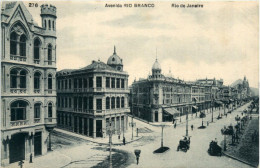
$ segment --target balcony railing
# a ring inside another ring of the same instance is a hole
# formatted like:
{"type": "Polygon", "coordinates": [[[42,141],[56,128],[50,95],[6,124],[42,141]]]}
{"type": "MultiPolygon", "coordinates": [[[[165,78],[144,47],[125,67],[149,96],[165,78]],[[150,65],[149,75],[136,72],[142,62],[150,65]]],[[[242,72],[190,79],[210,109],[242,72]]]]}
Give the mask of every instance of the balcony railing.
{"type": "Polygon", "coordinates": [[[40,62],[40,59],[34,59],[34,63],[37,64],[41,63],[40,62]]]}
{"type": "Polygon", "coordinates": [[[41,119],[39,118],[35,118],[34,121],[34,123],[41,123],[41,119]]]}
{"type": "Polygon", "coordinates": [[[46,124],[56,124],[56,118],[48,117],[50,118],[45,118],[44,120],[46,124]]]}
{"type": "Polygon", "coordinates": [[[34,89],[34,93],[40,93],[40,89],[34,89]]]}
{"type": "Polygon", "coordinates": [[[12,55],[11,53],[10,58],[11,60],[15,60],[19,61],[26,62],[26,59],[28,59],[24,56],[16,55],[12,55]]]}
{"type": "Polygon", "coordinates": [[[11,88],[10,91],[12,93],[26,93],[26,88],[11,88]]]}
{"type": "Polygon", "coordinates": [[[29,124],[28,120],[19,120],[15,121],[11,121],[11,123],[10,121],[11,127],[15,127],[20,126],[29,125],[29,124]]]}

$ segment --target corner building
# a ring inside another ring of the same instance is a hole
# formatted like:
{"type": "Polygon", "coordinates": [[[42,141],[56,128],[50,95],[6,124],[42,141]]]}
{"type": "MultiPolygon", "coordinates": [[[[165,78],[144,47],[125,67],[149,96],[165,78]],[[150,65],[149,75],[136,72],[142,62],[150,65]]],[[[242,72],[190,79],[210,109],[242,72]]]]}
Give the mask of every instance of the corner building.
{"type": "Polygon", "coordinates": [[[105,137],[108,132],[111,122],[112,129],[115,134],[123,134],[127,127],[128,120],[127,113],[129,112],[128,101],[128,96],[129,92],[128,85],[128,76],[127,72],[123,71],[123,65],[122,60],[116,53],[115,47],[113,55],[108,58],[107,64],[100,61],[92,61],[92,64],[80,69],[67,69],[57,72],[57,83],[58,93],[57,98],[58,104],[57,119],[58,128],[62,129],[94,138],[99,137],[105,137]]]}
{"type": "Polygon", "coordinates": [[[4,166],[22,160],[29,160],[30,155],[35,156],[46,154],[50,144],[49,137],[51,132],[56,124],[56,85],[55,81],[56,69],[56,7],[47,5],[41,5],[41,15],[43,26],[39,26],[33,21],[33,17],[22,2],[2,2],[1,21],[2,34],[1,43],[1,107],[1,165],[4,166]]]}

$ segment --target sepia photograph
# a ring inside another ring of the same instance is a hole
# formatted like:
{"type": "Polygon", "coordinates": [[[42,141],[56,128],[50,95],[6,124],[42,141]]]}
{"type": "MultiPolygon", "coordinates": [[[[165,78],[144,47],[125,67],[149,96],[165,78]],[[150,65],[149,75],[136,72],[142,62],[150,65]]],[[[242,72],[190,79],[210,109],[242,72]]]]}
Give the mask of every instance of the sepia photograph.
{"type": "Polygon", "coordinates": [[[8,168],[154,168],[244,168],[259,167],[259,1],[128,1],[119,0],[109,1],[104,0],[74,1],[12,1],[2,0],[1,5],[1,117],[0,125],[1,131],[1,167],[8,168]]]}

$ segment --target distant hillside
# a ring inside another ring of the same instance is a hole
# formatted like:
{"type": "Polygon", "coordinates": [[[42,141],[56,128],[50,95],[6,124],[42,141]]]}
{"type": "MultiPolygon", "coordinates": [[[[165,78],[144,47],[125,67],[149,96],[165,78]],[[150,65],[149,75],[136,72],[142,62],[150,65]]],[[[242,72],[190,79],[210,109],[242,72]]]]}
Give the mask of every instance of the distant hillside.
{"type": "Polygon", "coordinates": [[[230,85],[232,87],[236,86],[238,84],[242,84],[243,82],[243,80],[241,79],[239,79],[237,80],[230,85]]]}
{"type": "Polygon", "coordinates": [[[250,89],[252,93],[253,96],[259,96],[259,88],[256,88],[250,87],[250,89]]]}

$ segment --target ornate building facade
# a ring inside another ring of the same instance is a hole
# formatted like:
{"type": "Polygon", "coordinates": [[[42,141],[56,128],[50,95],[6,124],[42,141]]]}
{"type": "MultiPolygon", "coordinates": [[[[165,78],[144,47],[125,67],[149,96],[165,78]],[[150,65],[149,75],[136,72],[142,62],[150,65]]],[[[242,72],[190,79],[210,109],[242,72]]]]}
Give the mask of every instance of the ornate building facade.
{"type": "Polygon", "coordinates": [[[128,122],[127,112],[129,112],[128,103],[128,96],[129,92],[128,85],[128,76],[127,72],[123,71],[123,63],[121,58],[116,53],[115,47],[113,55],[108,58],[107,64],[100,61],[92,61],[92,64],[80,69],[67,69],[57,72],[57,83],[58,93],[57,97],[58,101],[58,108],[57,115],[59,128],[94,138],[99,137],[105,137],[108,132],[111,123],[111,125],[116,134],[123,134],[127,128],[128,122]]]}
{"type": "Polygon", "coordinates": [[[1,162],[3,166],[22,160],[28,160],[31,154],[34,156],[42,155],[46,153],[49,146],[49,138],[51,130],[56,126],[56,85],[55,81],[56,69],[56,7],[47,5],[41,5],[42,28],[33,21],[33,17],[22,2],[7,2],[2,3],[1,20],[1,45],[1,72],[2,70],[1,82],[1,162]]]}

